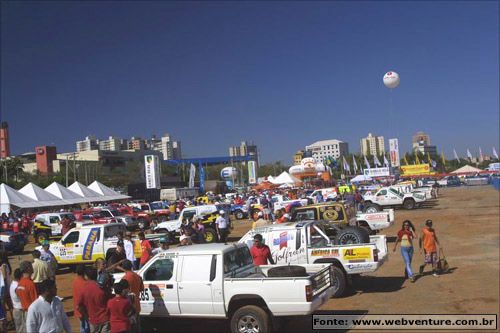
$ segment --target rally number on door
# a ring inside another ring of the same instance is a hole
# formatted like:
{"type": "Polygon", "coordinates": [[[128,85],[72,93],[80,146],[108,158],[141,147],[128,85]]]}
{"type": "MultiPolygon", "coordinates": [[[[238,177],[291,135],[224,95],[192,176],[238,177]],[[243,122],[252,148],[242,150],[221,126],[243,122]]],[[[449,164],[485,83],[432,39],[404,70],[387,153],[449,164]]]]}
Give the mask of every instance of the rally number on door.
{"type": "Polygon", "coordinates": [[[150,297],[149,293],[148,292],[148,288],[145,288],[143,292],[142,290],[140,293],[140,300],[143,301],[149,301],[150,297]]]}

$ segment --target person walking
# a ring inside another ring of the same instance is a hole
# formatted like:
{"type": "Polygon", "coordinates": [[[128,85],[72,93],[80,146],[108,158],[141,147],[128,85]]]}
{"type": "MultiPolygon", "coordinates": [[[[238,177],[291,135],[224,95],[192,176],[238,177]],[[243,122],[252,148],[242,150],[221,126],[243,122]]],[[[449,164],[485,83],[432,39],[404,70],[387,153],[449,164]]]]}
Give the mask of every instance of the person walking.
{"type": "Polygon", "coordinates": [[[270,249],[267,245],[263,244],[263,238],[261,234],[256,234],[253,238],[253,242],[254,244],[250,250],[253,259],[254,265],[258,266],[261,265],[266,265],[269,263],[274,265],[275,263],[272,257],[270,249]]]}
{"type": "Polygon", "coordinates": [[[127,297],[128,289],[128,284],[124,279],[119,282],[114,284],[113,287],[116,296],[108,300],[107,305],[107,310],[110,320],[110,333],[127,333],[131,331],[131,324],[129,318],[134,312],[133,306],[127,297]]]}
{"type": "Polygon", "coordinates": [[[227,232],[228,230],[228,225],[227,220],[225,216],[225,212],[224,210],[220,210],[219,212],[219,216],[217,217],[215,222],[219,240],[220,243],[226,243],[227,232]]]}
{"type": "Polygon", "coordinates": [[[87,319],[83,317],[78,308],[78,304],[80,300],[82,292],[86,287],[87,281],[85,278],[85,267],[82,263],[76,266],[75,271],[77,275],[72,284],[73,298],[73,309],[75,317],[79,319],[80,323],[80,333],[90,333],[90,327],[87,319]]]}
{"type": "Polygon", "coordinates": [[[425,222],[425,226],[422,232],[422,236],[419,240],[420,253],[422,253],[422,246],[423,244],[424,258],[424,264],[420,266],[419,270],[419,274],[423,276],[424,270],[426,265],[431,264],[432,268],[432,275],[435,277],[439,277],[437,268],[438,260],[437,246],[440,246],[438,239],[436,235],[435,229],[433,229],[433,223],[430,219],[425,222]]]}
{"type": "Polygon", "coordinates": [[[93,268],[89,267],[85,269],[85,274],[88,281],[85,288],[82,292],[78,304],[78,309],[84,319],[88,319],[90,329],[90,333],[109,333],[110,331],[109,315],[107,311],[107,301],[112,297],[109,293],[105,291],[104,286],[101,287],[97,282],[97,271],[93,268]]]}
{"type": "Polygon", "coordinates": [[[62,304],[60,298],[56,296],[57,290],[54,280],[45,280],[40,286],[40,296],[30,306],[28,310],[26,323],[27,333],[62,333],[63,331],[67,333],[72,333],[72,330],[62,304]]]}
{"type": "Polygon", "coordinates": [[[33,269],[32,279],[36,286],[38,295],[40,295],[40,291],[39,288],[42,282],[49,279],[49,267],[47,262],[43,261],[40,259],[41,255],[40,251],[36,250],[32,251],[33,263],[32,265],[33,269]]]}
{"type": "MultiPolygon", "coordinates": [[[[38,297],[35,284],[31,279],[31,276],[33,272],[33,268],[31,262],[27,261],[20,262],[19,268],[22,274],[22,276],[19,281],[18,285],[16,289],[16,293],[21,303],[22,310],[21,314],[22,322],[26,323],[27,314],[29,307],[38,297]]],[[[26,333],[26,326],[24,326],[25,331],[18,331],[18,333],[26,333]]]]}
{"type": "Polygon", "coordinates": [[[22,305],[16,291],[19,282],[22,277],[22,271],[18,268],[14,270],[13,277],[14,278],[11,283],[9,291],[13,307],[13,318],[16,332],[26,332],[25,322],[25,318],[26,319],[23,315],[22,305]]]}
{"type": "Polygon", "coordinates": [[[131,328],[132,332],[141,332],[140,324],[140,320],[139,315],[141,310],[140,299],[140,293],[144,291],[144,286],[142,278],[139,275],[132,271],[132,263],[129,261],[125,261],[122,266],[125,270],[125,274],[122,279],[122,281],[128,281],[128,288],[134,296],[134,303],[133,301],[134,309],[136,314],[133,317],[133,324],[131,328]]]}
{"type": "Polygon", "coordinates": [[[395,252],[397,247],[398,243],[401,243],[401,254],[405,263],[405,278],[408,277],[412,283],[416,281],[415,280],[414,275],[411,266],[412,259],[414,251],[413,243],[413,239],[418,237],[415,233],[415,229],[413,225],[410,220],[405,220],[402,225],[402,229],[398,232],[396,241],[394,245],[393,252],[395,252]]]}

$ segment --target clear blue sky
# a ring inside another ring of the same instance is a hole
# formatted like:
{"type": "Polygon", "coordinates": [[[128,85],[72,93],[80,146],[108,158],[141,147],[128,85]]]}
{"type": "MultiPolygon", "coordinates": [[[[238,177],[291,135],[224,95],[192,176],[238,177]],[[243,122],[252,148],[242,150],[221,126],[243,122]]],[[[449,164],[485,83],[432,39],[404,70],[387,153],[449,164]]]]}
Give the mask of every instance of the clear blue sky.
{"type": "Polygon", "coordinates": [[[359,139],[369,133],[400,138],[401,153],[410,149],[412,135],[420,129],[430,134],[432,141],[451,158],[453,146],[463,157],[467,148],[477,154],[478,145],[488,154],[499,144],[499,2],[493,1],[397,2],[393,1],[249,2],[69,2],[1,2],[1,119],[9,122],[13,154],[33,151],[35,145],[56,144],[59,151],[74,151],[76,142],[90,133],[102,138],[112,135],[124,137],[169,133],[182,142],[184,154],[191,157],[228,155],[228,147],[246,139],[259,144],[262,161],[282,160],[289,163],[294,152],[315,141],[334,138],[348,141],[350,151],[359,151],[359,139]],[[383,73],[393,69],[401,75],[401,85],[391,93],[382,84],[383,73]]]}

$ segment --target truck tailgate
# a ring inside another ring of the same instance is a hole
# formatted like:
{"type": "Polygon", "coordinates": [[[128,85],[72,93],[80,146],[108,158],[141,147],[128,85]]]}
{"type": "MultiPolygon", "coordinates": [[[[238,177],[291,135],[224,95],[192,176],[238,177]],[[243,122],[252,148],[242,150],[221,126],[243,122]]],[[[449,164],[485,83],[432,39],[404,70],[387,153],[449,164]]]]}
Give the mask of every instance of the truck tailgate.
{"type": "Polygon", "coordinates": [[[388,253],[387,249],[386,236],[384,235],[373,235],[371,236],[370,237],[370,243],[375,243],[376,246],[378,250],[378,255],[379,261],[387,260],[386,259],[388,253]]]}

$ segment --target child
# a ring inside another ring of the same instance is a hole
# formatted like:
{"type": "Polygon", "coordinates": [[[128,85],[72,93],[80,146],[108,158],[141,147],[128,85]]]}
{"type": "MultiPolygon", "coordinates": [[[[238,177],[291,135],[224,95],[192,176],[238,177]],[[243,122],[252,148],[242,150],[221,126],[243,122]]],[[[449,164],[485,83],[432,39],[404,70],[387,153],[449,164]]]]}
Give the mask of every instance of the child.
{"type": "Polygon", "coordinates": [[[122,280],[119,282],[114,284],[113,288],[116,296],[108,301],[107,305],[110,318],[111,333],[121,333],[128,332],[131,327],[129,317],[134,311],[132,304],[127,297],[128,291],[129,286],[127,280],[122,280]]]}

